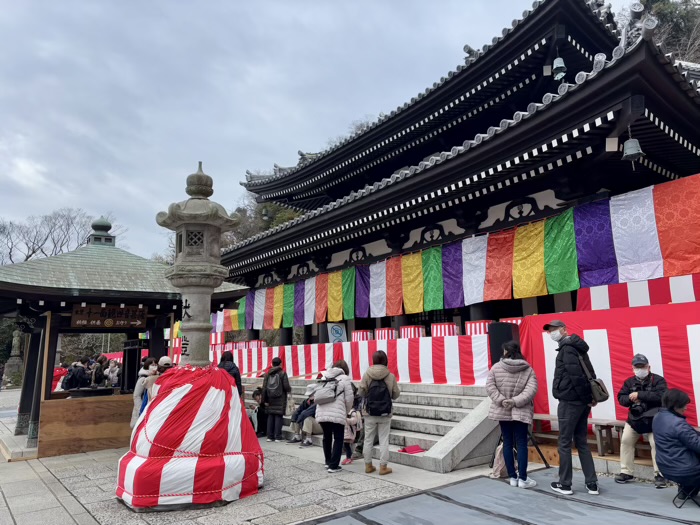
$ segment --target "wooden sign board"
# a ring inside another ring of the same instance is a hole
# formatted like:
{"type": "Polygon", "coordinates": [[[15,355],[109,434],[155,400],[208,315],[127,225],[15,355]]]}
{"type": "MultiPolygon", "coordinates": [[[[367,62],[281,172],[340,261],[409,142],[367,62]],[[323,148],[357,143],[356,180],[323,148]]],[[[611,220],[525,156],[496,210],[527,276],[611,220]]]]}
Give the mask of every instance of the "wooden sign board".
{"type": "Polygon", "coordinates": [[[108,305],[103,308],[98,305],[87,305],[83,307],[79,305],[74,305],[71,320],[71,327],[75,328],[106,329],[145,329],[147,318],[147,307],[140,308],[132,306],[125,306],[124,308],[108,305]]]}

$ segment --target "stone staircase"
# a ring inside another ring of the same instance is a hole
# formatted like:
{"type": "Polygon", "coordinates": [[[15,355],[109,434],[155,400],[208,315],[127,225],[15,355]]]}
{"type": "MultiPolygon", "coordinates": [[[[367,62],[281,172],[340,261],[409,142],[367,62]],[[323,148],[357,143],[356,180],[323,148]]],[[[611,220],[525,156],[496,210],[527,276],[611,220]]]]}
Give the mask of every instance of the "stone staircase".
{"type": "MultiPolygon", "coordinates": [[[[427,451],[435,445],[487,398],[484,387],[468,387],[453,385],[437,385],[400,383],[401,395],[394,403],[394,412],[390,437],[390,463],[406,465],[433,471],[424,453],[414,455],[397,452],[401,448],[416,445],[427,451]]],[[[464,468],[489,462],[493,448],[487,445],[466,461],[461,461],[456,468],[464,468]]],[[[294,398],[297,404],[302,400],[308,381],[294,379],[290,381],[294,398]]],[[[244,379],[246,404],[252,400],[252,391],[263,383],[261,379],[244,379]]],[[[285,416],[283,431],[286,439],[291,437],[290,416],[285,416]]],[[[315,445],[321,446],[322,436],[316,435],[311,438],[315,445]]],[[[376,445],[372,453],[375,458],[379,458],[379,449],[376,445]]]]}

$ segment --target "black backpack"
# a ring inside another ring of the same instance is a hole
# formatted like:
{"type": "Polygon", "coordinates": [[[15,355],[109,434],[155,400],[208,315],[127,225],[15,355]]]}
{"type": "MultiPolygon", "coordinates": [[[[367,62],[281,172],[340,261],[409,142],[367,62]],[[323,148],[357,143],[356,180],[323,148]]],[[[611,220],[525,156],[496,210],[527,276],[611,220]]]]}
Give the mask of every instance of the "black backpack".
{"type": "Polygon", "coordinates": [[[283,395],[283,391],[282,378],[280,377],[282,373],[278,373],[269,375],[266,387],[267,397],[272,399],[273,398],[281,398],[283,395]]]}
{"type": "Polygon", "coordinates": [[[366,401],[366,410],[370,416],[389,416],[392,412],[392,402],[391,393],[385,381],[383,380],[373,380],[370,384],[366,401]]]}

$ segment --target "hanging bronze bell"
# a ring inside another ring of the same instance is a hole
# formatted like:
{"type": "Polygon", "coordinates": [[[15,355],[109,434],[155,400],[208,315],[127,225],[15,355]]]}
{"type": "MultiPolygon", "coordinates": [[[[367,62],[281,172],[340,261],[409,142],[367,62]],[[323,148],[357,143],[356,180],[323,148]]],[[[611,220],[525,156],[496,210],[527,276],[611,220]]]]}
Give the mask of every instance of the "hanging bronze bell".
{"type": "Polygon", "coordinates": [[[622,160],[634,162],[640,159],[644,154],[637,139],[631,138],[624,142],[623,149],[623,155],[622,160]]]}
{"type": "Polygon", "coordinates": [[[557,57],[554,61],[552,70],[554,74],[554,79],[558,81],[563,79],[567,71],[567,69],[563,58],[557,57]]]}

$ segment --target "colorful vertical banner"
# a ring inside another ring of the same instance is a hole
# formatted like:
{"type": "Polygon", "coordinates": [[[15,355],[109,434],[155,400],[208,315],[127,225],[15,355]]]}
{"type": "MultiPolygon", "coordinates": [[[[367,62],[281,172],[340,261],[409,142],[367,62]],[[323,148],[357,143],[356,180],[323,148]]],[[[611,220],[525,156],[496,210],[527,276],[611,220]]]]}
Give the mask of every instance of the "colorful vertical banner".
{"type": "Polygon", "coordinates": [[[649,187],[610,198],[610,212],[614,244],[618,265],[619,282],[647,280],[663,277],[663,263],[657,230],[653,199],[653,187],[649,187]]]}
{"type": "Polygon", "coordinates": [[[403,314],[403,297],[402,268],[401,257],[394,257],[386,260],[386,316],[397,316],[403,314]]]}
{"type": "Polygon", "coordinates": [[[518,227],[515,234],[513,258],[513,295],[516,299],[521,298],[534,297],[547,294],[544,260],[544,242],[545,224],[543,220],[523,226],[518,227]]]}
{"type": "Polygon", "coordinates": [[[580,287],[578,272],[578,259],[576,249],[576,240],[573,209],[569,209],[559,216],[548,218],[545,222],[544,247],[544,260],[547,290],[551,295],[576,290],[580,287]]]}
{"type": "Polygon", "coordinates": [[[444,308],[458,308],[464,306],[463,277],[462,250],[461,243],[455,242],[457,243],[447,244],[442,247],[442,270],[444,301],[444,308]]]}
{"type": "Polygon", "coordinates": [[[485,285],[487,280],[486,275],[488,243],[489,235],[483,235],[465,239],[461,241],[462,267],[462,288],[464,296],[464,305],[467,306],[485,301],[485,285]]]}
{"type": "Polygon", "coordinates": [[[283,285],[283,312],[282,327],[287,328],[292,328],[294,325],[294,317],[295,287],[294,283],[293,283],[283,285]]]}
{"type": "Polygon", "coordinates": [[[355,306],[356,284],[356,267],[351,267],[342,270],[342,291],[343,313],[343,318],[347,320],[354,319],[355,317],[355,306]]]}
{"type": "Polygon", "coordinates": [[[423,291],[422,256],[420,252],[409,254],[401,256],[403,298],[405,313],[408,314],[419,313],[423,311],[423,291]]]}
{"type": "Polygon", "coordinates": [[[264,321],[263,325],[266,330],[274,329],[274,318],[275,296],[274,288],[268,288],[264,290],[265,294],[265,298],[263,302],[264,308],[264,321]]]}
{"type": "Polygon", "coordinates": [[[421,252],[421,258],[423,278],[423,291],[424,295],[423,308],[424,311],[442,310],[444,308],[443,295],[442,255],[442,247],[433,247],[421,252]]]}
{"type": "Polygon", "coordinates": [[[327,316],[329,322],[333,322],[342,321],[343,317],[343,307],[342,286],[343,284],[341,271],[328,274],[328,312],[327,316]]]}
{"type": "Polygon", "coordinates": [[[484,287],[484,301],[508,299],[511,299],[512,295],[513,263],[513,253],[515,230],[511,229],[506,231],[490,234],[488,237],[485,280],[484,287]]]}
{"type": "Polygon", "coordinates": [[[304,326],[305,322],[305,293],[306,281],[297,281],[294,286],[294,320],[293,322],[294,326],[304,326]]]}
{"type": "Polygon", "coordinates": [[[574,208],[574,220],[576,239],[576,245],[580,283],[581,287],[591,287],[618,283],[618,272],[611,225],[609,201],[605,200],[586,204],[574,208]]]}
{"type": "Polygon", "coordinates": [[[355,315],[359,318],[365,318],[369,317],[370,303],[370,271],[368,266],[361,265],[356,267],[355,303],[355,315]]]}
{"type": "Polygon", "coordinates": [[[316,323],[326,323],[328,307],[328,274],[320,274],[316,276],[315,284],[316,300],[316,323]]]}
{"type": "Polygon", "coordinates": [[[700,176],[693,176],[684,178],[668,183],[655,186],[653,192],[656,223],[664,267],[664,275],[668,277],[700,273],[700,259],[698,255],[700,247],[700,176]]]}
{"type": "Polygon", "coordinates": [[[317,277],[314,276],[304,281],[304,325],[310,325],[315,323],[316,319],[316,283],[317,277]]]}
{"type": "Polygon", "coordinates": [[[247,303],[248,297],[244,297],[239,301],[238,308],[238,330],[245,330],[247,326],[246,327],[247,303]]]}
{"type": "Polygon", "coordinates": [[[284,285],[279,285],[274,288],[274,298],[273,321],[273,329],[277,329],[281,328],[284,309],[284,285]]]}
{"type": "Polygon", "coordinates": [[[251,290],[247,293],[246,297],[245,312],[245,329],[253,329],[254,322],[255,316],[255,305],[256,291],[251,290]]]}
{"type": "Polygon", "coordinates": [[[383,317],[387,315],[387,275],[386,271],[387,261],[381,261],[377,263],[370,265],[369,269],[370,277],[370,315],[374,318],[383,317]]]}

